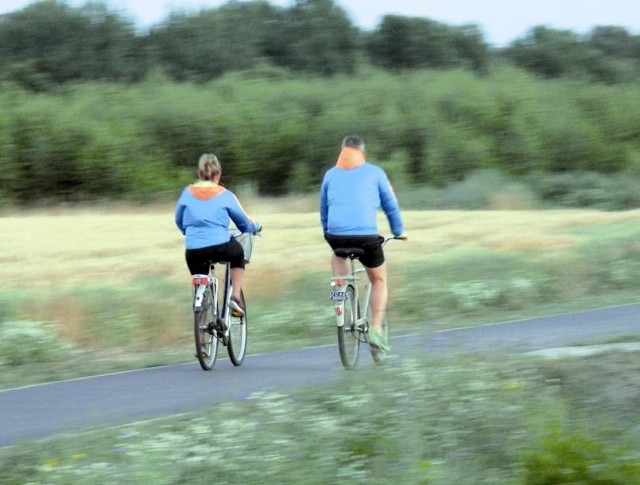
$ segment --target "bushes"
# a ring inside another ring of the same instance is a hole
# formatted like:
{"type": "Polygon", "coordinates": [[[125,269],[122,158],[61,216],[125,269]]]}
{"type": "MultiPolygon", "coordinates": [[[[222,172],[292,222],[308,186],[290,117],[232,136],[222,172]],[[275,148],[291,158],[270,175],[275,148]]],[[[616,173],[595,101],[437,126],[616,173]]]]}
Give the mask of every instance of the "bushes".
{"type": "Polygon", "coordinates": [[[638,206],[630,176],[640,170],[640,143],[634,111],[637,88],[627,87],[619,93],[606,87],[535,81],[514,70],[498,69],[490,77],[478,78],[467,72],[414,72],[395,75],[373,70],[356,78],[304,79],[273,78],[260,71],[229,76],[205,85],[174,84],[158,75],[136,86],[83,84],[57,95],[26,96],[20,89],[6,85],[0,99],[5,114],[0,135],[0,176],[4,182],[0,200],[23,205],[35,202],[119,199],[124,198],[135,201],[172,199],[180,186],[192,181],[198,156],[207,150],[218,154],[223,163],[225,183],[231,187],[254,185],[262,195],[281,195],[318,188],[323,171],[334,163],[342,137],[352,132],[366,137],[368,158],[385,166],[392,180],[424,190],[467,180],[473,172],[491,170],[506,175],[531,178],[542,201],[617,209],[638,206]],[[581,189],[586,183],[590,192],[581,189]]]}
{"type": "Polygon", "coordinates": [[[538,196],[541,201],[553,206],[576,207],[588,207],[609,210],[625,210],[637,207],[640,203],[640,184],[634,177],[624,173],[609,176],[594,172],[577,171],[568,173],[536,173],[526,178],[526,182],[538,196]]]}
{"type": "Polygon", "coordinates": [[[32,363],[44,364],[50,362],[60,361],[65,359],[70,349],[70,345],[61,339],[48,327],[43,324],[29,321],[8,321],[0,323],[0,366],[15,367],[32,363]]]}
{"type": "Polygon", "coordinates": [[[630,451],[622,447],[617,448],[604,440],[600,441],[586,436],[578,432],[570,432],[564,433],[554,429],[542,442],[538,448],[525,454],[524,463],[525,473],[524,484],[529,485],[545,485],[565,483],[622,484],[634,482],[640,475],[640,465],[630,451]]]}

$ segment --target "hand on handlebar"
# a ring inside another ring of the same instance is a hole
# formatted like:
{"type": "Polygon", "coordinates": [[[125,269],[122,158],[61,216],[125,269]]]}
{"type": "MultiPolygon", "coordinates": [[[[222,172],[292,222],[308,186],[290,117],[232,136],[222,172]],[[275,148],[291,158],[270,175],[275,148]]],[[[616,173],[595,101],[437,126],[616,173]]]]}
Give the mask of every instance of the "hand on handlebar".
{"type": "Polygon", "coordinates": [[[405,241],[408,240],[408,235],[405,233],[402,234],[397,236],[394,236],[394,239],[401,240],[405,241]]]}

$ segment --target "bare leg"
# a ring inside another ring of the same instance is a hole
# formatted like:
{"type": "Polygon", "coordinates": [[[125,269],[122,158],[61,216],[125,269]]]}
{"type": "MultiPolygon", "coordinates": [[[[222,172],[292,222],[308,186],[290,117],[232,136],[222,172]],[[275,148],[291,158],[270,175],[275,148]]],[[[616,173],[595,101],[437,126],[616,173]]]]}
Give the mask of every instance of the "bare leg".
{"type": "Polygon", "coordinates": [[[345,259],[332,254],[331,264],[332,276],[345,276],[347,272],[347,264],[345,259]]]}
{"type": "Polygon", "coordinates": [[[385,310],[386,312],[388,298],[387,283],[387,278],[386,263],[383,264],[375,268],[365,268],[372,285],[370,303],[372,311],[372,320],[371,325],[377,330],[381,330],[385,310]]]}
{"type": "Polygon", "coordinates": [[[245,271],[243,268],[232,268],[231,271],[232,291],[232,295],[236,300],[241,301],[241,294],[245,271]]]}

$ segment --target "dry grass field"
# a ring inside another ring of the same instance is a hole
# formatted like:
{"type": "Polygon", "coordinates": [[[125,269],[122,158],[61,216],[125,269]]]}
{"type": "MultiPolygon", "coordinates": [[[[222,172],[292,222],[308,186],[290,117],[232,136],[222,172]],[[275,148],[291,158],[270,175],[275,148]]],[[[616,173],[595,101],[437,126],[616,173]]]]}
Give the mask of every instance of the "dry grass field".
{"type": "MultiPolygon", "coordinates": [[[[0,283],[4,288],[55,287],[73,286],[88,281],[118,285],[145,276],[161,276],[177,282],[188,279],[183,259],[183,241],[173,222],[173,206],[148,208],[66,209],[33,212],[5,213],[0,218],[0,283]]],[[[606,212],[583,210],[554,211],[405,211],[404,216],[409,242],[390,244],[387,248],[389,265],[408,262],[414,259],[439,258],[452,249],[479,248],[542,254],[550,252],[568,250],[581,243],[580,228],[620,223],[635,225],[640,223],[640,210],[621,212],[606,212]]],[[[249,269],[247,288],[254,293],[262,294],[277,291],[295,273],[328,269],[329,251],[322,237],[314,199],[288,199],[284,200],[250,200],[245,203],[247,211],[264,225],[263,236],[257,242],[249,269]]],[[[381,215],[380,227],[383,232],[388,228],[381,215]]]]}

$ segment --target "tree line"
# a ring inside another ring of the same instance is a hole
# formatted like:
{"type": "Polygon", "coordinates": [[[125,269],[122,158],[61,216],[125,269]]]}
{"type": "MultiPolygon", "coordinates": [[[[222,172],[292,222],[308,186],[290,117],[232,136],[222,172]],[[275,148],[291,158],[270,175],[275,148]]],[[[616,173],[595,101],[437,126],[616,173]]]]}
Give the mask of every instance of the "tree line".
{"type": "Polygon", "coordinates": [[[408,70],[465,68],[486,75],[493,59],[502,59],[546,78],[577,76],[600,82],[616,83],[636,80],[640,70],[640,36],[632,34],[622,27],[608,26],[595,27],[587,36],[538,26],[506,48],[492,49],[478,25],[451,26],[425,18],[386,15],[373,31],[363,31],[354,25],[345,11],[332,0],[298,0],[290,7],[277,7],[264,0],[230,1],[219,7],[190,12],[175,10],[161,22],[145,31],[138,30],[132,21],[109,9],[103,1],[93,1],[76,8],[61,0],[40,0],[18,11],[0,16],[0,77],[34,91],[45,91],[60,85],[85,81],[138,82],[157,70],[175,81],[208,82],[227,73],[270,66],[305,75],[335,76],[353,74],[363,62],[395,72],[408,70]]]}

